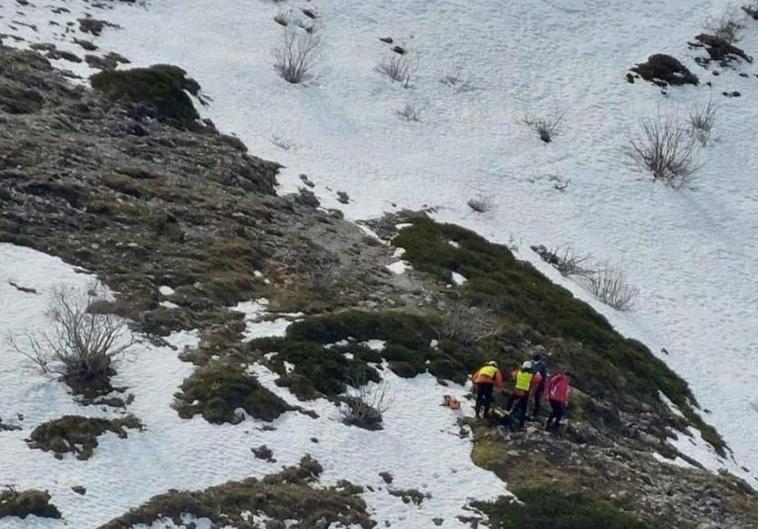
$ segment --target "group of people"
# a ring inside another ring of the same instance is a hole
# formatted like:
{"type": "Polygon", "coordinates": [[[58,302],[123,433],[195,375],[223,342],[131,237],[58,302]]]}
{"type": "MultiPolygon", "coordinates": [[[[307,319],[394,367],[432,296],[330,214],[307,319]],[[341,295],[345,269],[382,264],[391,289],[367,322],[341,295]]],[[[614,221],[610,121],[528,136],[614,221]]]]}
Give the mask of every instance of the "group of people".
{"type": "MultiPolygon", "coordinates": [[[[532,359],[524,362],[519,369],[514,369],[511,373],[514,385],[513,389],[509,396],[503,420],[509,423],[517,417],[519,428],[523,429],[527,418],[530,401],[533,401],[532,419],[538,418],[541,411],[543,396],[546,395],[551,407],[551,413],[545,425],[546,430],[557,431],[566,412],[571,382],[571,374],[564,370],[548,376],[547,368],[540,354],[535,354],[532,359]]],[[[489,418],[495,390],[505,390],[505,383],[503,374],[495,361],[490,361],[475,372],[472,377],[476,392],[476,400],[475,411],[476,417],[489,418]]]]}

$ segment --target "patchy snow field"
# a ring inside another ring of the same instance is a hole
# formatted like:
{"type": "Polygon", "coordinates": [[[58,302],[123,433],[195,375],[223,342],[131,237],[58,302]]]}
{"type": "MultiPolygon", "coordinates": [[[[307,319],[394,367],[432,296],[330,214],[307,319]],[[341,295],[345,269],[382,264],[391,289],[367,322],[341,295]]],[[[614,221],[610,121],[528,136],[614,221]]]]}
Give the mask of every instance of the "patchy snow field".
{"type": "MultiPolygon", "coordinates": [[[[114,387],[127,386],[136,398],[127,410],[141,419],[147,428],[142,432],[130,430],[127,440],[110,433],[102,436],[92,458],[82,462],[69,455],[58,461],[52,454],[30,449],[24,440],[38,424],[68,414],[112,418],[124,413],[97,406],[84,407],[75,402],[64,385],[34,371],[26,358],[12,350],[3,340],[0,345],[0,415],[6,423],[20,425],[21,431],[0,432],[0,484],[12,484],[20,490],[28,488],[48,489],[64,520],[3,518],[0,522],[2,529],[69,527],[91,529],[172,488],[196,490],[227,481],[274,473],[284,466],[297,464],[303,455],[310,454],[325,467],[321,483],[334,484],[342,478],[374,489],[363,494],[375,519],[390,521],[394,527],[430,527],[432,518],[444,518],[446,527],[469,527],[455,519],[471,499],[492,499],[507,493],[505,485],[492,473],[476,467],[469,457],[472,441],[459,435],[458,417],[473,414],[462,386],[442,387],[429,375],[404,380],[385,369],[384,378],[391,387],[393,404],[384,415],[384,430],[373,432],[343,425],[338,407],[325,400],[300,404],[288,390],[275,385],[276,375],[261,366],[250,366],[262,383],[287,401],[317,411],[319,419],[291,411],[273,423],[274,430],[263,429],[265,422],[248,420],[236,425],[213,425],[198,416],[190,420],[181,419],[171,407],[174,393],[194,367],[177,359],[184,347],[196,344],[194,333],[177,333],[168,340],[172,347],[157,348],[143,343],[130,350],[113,381],[114,387]],[[394,477],[393,488],[416,489],[431,496],[419,506],[404,503],[400,497],[391,496],[379,473],[388,470],[394,477]],[[257,459],[250,450],[265,444],[273,450],[276,464],[257,459]],[[454,411],[440,405],[445,392],[463,401],[462,409],[454,411]],[[86,495],[77,495],[70,487],[82,485],[87,489],[86,495]]],[[[0,336],[49,326],[45,316],[49,291],[59,284],[83,289],[94,279],[53,257],[28,249],[0,243],[0,336]],[[21,287],[36,289],[36,293],[18,291],[8,280],[21,287]]],[[[248,324],[246,334],[249,338],[284,334],[287,324],[283,318],[265,322],[265,299],[235,307],[246,313],[248,324]]],[[[368,345],[382,347],[381,341],[368,345]]],[[[157,527],[175,527],[167,523],[157,527]]]]}
{"type": "MultiPolygon", "coordinates": [[[[378,2],[270,2],[262,0],[160,0],[141,5],[115,3],[112,10],[84,8],[82,2],[47,0],[23,8],[8,0],[0,3],[0,31],[82,53],[72,39],[78,32],[64,28],[85,11],[119,25],[94,40],[102,51],[118,51],[138,66],[169,62],[186,68],[214,101],[200,111],[224,131],[238,134],[254,154],[286,164],[280,179],[283,191],[295,191],[306,173],[326,207],[339,207],[355,220],[402,208],[435,207],[437,219],[459,223],[500,242],[525,241],[516,252],[605,314],[620,331],[644,342],[690,383],[710,422],[723,434],[756,487],[758,475],[756,388],[758,384],[758,192],[755,130],[758,117],[756,66],[742,63],[716,77],[696,65],[693,58],[704,53],[685,44],[701,31],[706,18],[721,16],[726,0],[666,0],[629,3],[618,0],[467,0],[382,0],[378,2]],[[675,191],[653,182],[633,165],[625,152],[639,119],[657,113],[686,115],[712,97],[719,110],[711,142],[701,152],[702,167],[693,188],[675,191]],[[589,293],[537,260],[527,244],[565,245],[622,267],[640,293],[633,311],[620,314],[590,299],[589,293]],[[272,53],[284,31],[273,19],[281,10],[309,24],[300,7],[316,10],[324,44],[315,77],[304,86],[287,84],[274,72],[272,53]],[[675,55],[711,86],[677,87],[665,94],[647,82],[626,83],[626,69],[658,52],[675,55]],[[414,68],[409,89],[376,72],[376,66],[392,53],[379,37],[390,37],[409,50],[414,68]],[[545,144],[521,122],[523,117],[561,114],[565,119],[552,144],[545,144]],[[407,103],[421,110],[421,122],[403,121],[396,115],[407,103]],[[491,210],[475,214],[465,203],[477,196],[489,197],[491,210]],[[336,191],[348,192],[350,203],[340,204],[336,191]],[[742,97],[726,98],[721,92],[736,90],[742,97]],[[563,192],[555,184],[571,179],[563,192]],[[65,5],[72,13],[51,12],[65,5]],[[36,32],[18,21],[37,25],[36,32]]],[[[403,431],[403,409],[391,410],[388,430],[375,436],[388,446],[365,447],[364,432],[336,427],[328,414],[318,421],[288,413],[276,432],[260,432],[247,424],[228,428],[181,420],[167,407],[173,390],[190,371],[171,351],[144,349],[120,376],[138,395],[132,411],[145,421],[149,430],[123,441],[105,439],[91,461],[73,464],[24,447],[23,432],[3,434],[0,481],[49,486],[64,512],[81,503],[80,523],[88,526],[171,486],[199,486],[272,469],[250,457],[249,448],[263,442],[288,448],[276,456],[280,463],[294,463],[306,448],[326,464],[326,478],[351,476],[335,457],[354,457],[355,447],[397,457],[407,445],[407,460],[422,464],[433,499],[422,507],[425,516],[460,502],[469,491],[494,490],[494,478],[444,454],[467,447],[451,430],[454,418],[437,414],[429,380],[422,377],[396,388],[410,398],[422,398],[417,409],[434,409],[431,427],[441,439],[428,444],[441,451],[433,465],[413,438],[414,421],[403,431]],[[331,432],[330,441],[312,445],[291,438],[298,427],[331,432]],[[91,479],[99,484],[85,498],[75,497],[68,486],[91,479]],[[462,466],[455,475],[438,461],[454,461],[462,466]],[[224,438],[224,452],[209,449],[224,438]],[[137,376],[147,367],[156,378],[137,376]],[[146,463],[132,464],[138,452],[146,463]]],[[[16,359],[2,363],[0,416],[20,410],[8,409],[22,393],[29,424],[76,408],[64,391],[32,375],[22,380],[8,375],[16,359]]],[[[39,322],[42,306],[2,284],[1,328],[11,316],[39,322]]],[[[83,280],[65,267],[31,254],[40,267],[24,265],[18,278],[45,287],[57,274],[83,280]]],[[[747,21],[740,47],[758,56],[758,22],[747,21]]],[[[738,473],[734,462],[721,462],[700,446],[686,453],[714,468],[725,464],[738,473]]],[[[415,527],[417,512],[394,502],[391,516],[407,516],[402,527],[415,527]]],[[[84,74],[86,66],[57,60],[61,66],[84,74]]],[[[5,247],[3,260],[22,251],[5,247]]],[[[376,498],[368,498],[379,511],[386,507],[376,498]]],[[[177,345],[192,341],[190,336],[178,336],[177,345]]],[[[28,46],[6,38],[6,45],[28,46]]]]}
{"type": "MultiPolygon", "coordinates": [[[[352,219],[367,218],[400,208],[437,207],[436,218],[465,225],[504,243],[517,238],[529,244],[566,245],[622,267],[631,283],[641,290],[634,310],[624,315],[593,302],[625,334],[640,339],[660,355],[690,383],[703,408],[713,411],[705,417],[723,433],[739,461],[758,477],[758,454],[751,445],[758,436],[758,416],[751,404],[758,386],[758,290],[754,282],[758,271],[758,152],[754,149],[758,88],[754,65],[737,65],[748,77],[726,69],[717,77],[697,66],[692,58],[705,53],[685,44],[701,31],[705,18],[722,15],[725,0],[637,2],[632,6],[619,0],[515,0],[504,3],[476,0],[284,3],[244,0],[233,2],[164,0],[139,7],[122,5],[104,16],[123,27],[105,32],[99,44],[128,56],[137,66],[165,62],[184,66],[214,100],[202,113],[245,141],[253,153],[285,163],[281,179],[283,191],[296,190],[303,172],[316,183],[315,191],[327,206],[341,207],[352,219]],[[695,189],[674,190],[650,181],[627,158],[629,139],[640,118],[660,112],[686,114],[712,97],[719,110],[712,140],[703,150],[695,189]],[[274,71],[271,50],[278,45],[283,30],[272,18],[282,10],[307,23],[299,8],[307,5],[316,11],[324,44],[315,77],[304,86],[285,83],[274,71]],[[630,85],[623,77],[629,67],[658,51],[675,55],[712,86],[675,87],[662,96],[660,89],[640,81],[630,85]],[[390,37],[410,51],[415,68],[409,89],[376,72],[377,64],[392,53],[379,37],[390,37]],[[548,145],[520,121],[526,115],[564,114],[563,126],[548,145]],[[405,122],[395,113],[409,103],[421,109],[421,122],[405,122]],[[489,196],[492,209],[480,215],[465,204],[474,196],[489,196]],[[346,206],[337,201],[336,191],[346,191],[352,199],[346,206]],[[285,150],[271,143],[275,136],[293,145],[285,150]],[[564,191],[555,189],[556,179],[572,179],[564,191]],[[739,90],[743,97],[727,99],[720,92],[739,90]],[[726,393],[719,385],[724,378],[729,381],[726,393]]],[[[758,22],[748,21],[740,45],[750,54],[758,54],[758,22]]],[[[550,276],[587,300],[591,295],[555,273],[550,276]]],[[[518,253],[522,259],[538,260],[525,244],[518,253]]]]}

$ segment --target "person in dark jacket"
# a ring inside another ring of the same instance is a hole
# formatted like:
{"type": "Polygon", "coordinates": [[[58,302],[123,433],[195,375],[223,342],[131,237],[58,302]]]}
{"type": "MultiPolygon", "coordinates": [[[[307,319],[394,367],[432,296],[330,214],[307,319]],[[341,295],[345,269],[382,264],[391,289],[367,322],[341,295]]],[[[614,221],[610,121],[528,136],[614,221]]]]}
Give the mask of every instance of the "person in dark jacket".
{"type": "Polygon", "coordinates": [[[538,382],[532,394],[534,401],[533,414],[532,416],[535,420],[540,415],[542,399],[548,378],[546,365],[540,354],[538,353],[533,356],[531,361],[532,365],[532,372],[541,375],[538,379],[538,382]]]}

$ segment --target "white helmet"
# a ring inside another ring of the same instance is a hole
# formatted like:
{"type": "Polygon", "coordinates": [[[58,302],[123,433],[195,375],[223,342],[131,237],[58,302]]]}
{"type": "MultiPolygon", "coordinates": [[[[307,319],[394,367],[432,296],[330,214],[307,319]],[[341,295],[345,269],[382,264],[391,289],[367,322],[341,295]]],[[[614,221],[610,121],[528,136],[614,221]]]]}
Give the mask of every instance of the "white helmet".
{"type": "Polygon", "coordinates": [[[524,362],[523,363],[521,367],[522,370],[528,370],[532,369],[533,365],[531,361],[528,360],[524,362]]]}
{"type": "Polygon", "coordinates": [[[493,360],[488,362],[487,363],[486,365],[490,366],[497,367],[497,362],[493,360]]]}

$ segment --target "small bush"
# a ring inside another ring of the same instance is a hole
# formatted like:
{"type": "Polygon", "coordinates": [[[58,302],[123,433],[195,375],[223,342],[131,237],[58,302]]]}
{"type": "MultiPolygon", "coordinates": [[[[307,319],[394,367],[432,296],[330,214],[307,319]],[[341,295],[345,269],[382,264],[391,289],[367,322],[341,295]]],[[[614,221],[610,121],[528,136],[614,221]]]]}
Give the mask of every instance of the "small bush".
{"type": "Polygon", "coordinates": [[[745,27],[738,12],[733,6],[729,5],[725,9],[722,15],[718,18],[709,18],[704,25],[704,29],[711,34],[721,39],[728,44],[733,44],[740,41],[739,34],[745,27]]]}
{"type": "Polygon", "coordinates": [[[142,423],[131,414],[123,418],[111,420],[73,416],[67,416],[41,424],[33,430],[28,442],[31,448],[54,452],[57,458],[61,458],[63,454],[70,452],[76,454],[77,459],[82,460],[89,459],[98,445],[97,438],[110,430],[121,438],[127,438],[126,429],[142,429],[142,423]]]}
{"type": "Polygon", "coordinates": [[[691,112],[689,116],[691,129],[694,136],[704,147],[707,144],[716,118],[716,107],[711,99],[705,106],[696,109],[691,112]]]}
{"type": "Polygon", "coordinates": [[[421,110],[417,107],[407,102],[403,109],[396,111],[396,114],[402,119],[409,122],[421,122],[421,110]]]}
{"type": "Polygon", "coordinates": [[[556,133],[559,129],[564,117],[562,113],[557,115],[545,117],[536,117],[528,115],[523,117],[521,122],[536,132],[541,140],[546,143],[550,143],[556,133]]]}
{"type": "Polygon", "coordinates": [[[190,418],[199,413],[208,421],[215,424],[230,423],[239,423],[243,418],[236,414],[236,410],[243,409],[253,417],[266,421],[272,421],[292,408],[277,396],[261,385],[255,377],[246,373],[241,367],[229,364],[216,363],[197,369],[181,386],[182,393],[177,394],[177,400],[174,406],[182,418],[190,418]]]}
{"type": "Polygon", "coordinates": [[[389,78],[393,81],[400,83],[404,88],[409,88],[410,86],[414,69],[408,54],[398,54],[394,53],[390,56],[382,60],[375,70],[389,78]]]}
{"type": "Polygon", "coordinates": [[[61,519],[62,515],[55,505],[50,503],[51,495],[45,491],[33,490],[17,491],[13,488],[9,487],[0,493],[0,519],[13,516],[24,519],[31,515],[43,518],[61,519]]]}
{"type": "Polygon", "coordinates": [[[611,307],[617,310],[623,311],[631,309],[639,292],[637,288],[628,284],[624,273],[620,268],[614,267],[604,267],[585,276],[586,283],[588,288],[598,300],[611,307]]]}
{"type": "Polygon", "coordinates": [[[653,118],[640,121],[641,133],[631,139],[631,156],[638,165],[652,174],[654,179],[663,181],[672,187],[678,188],[690,181],[698,168],[696,161],[698,151],[695,139],[688,128],[681,124],[675,115],[664,117],[659,114],[653,118]]]}
{"type": "Polygon", "coordinates": [[[441,324],[440,335],[446,338],[457,341],[467,347],[473,346],[487,338],[496,335],[499,330],[499,326],[493,318],[488,318],[484,312],[474,307],[470,307],[464,304],[460,303],[452,306],[443,316],[441,324]]]}
{"type": "Polygon", "coordinates": [[[355,426],[369,430],[378,430],[382,428],[383,414],[390,409],[392,402],[390,387],[388,383],[384,381],[373,384],[364,376],[351,383],[351,387],[348,391],[346,396],[342,398],[344,405],[341,409],[343,424],[355,426]]]}
{"type": "Polygon", "coordinates": [[[281,77],[288,82],[294,84],[302,83],[309,77],[318,59],[321,46],[321,39],[315,32],[302,31],[295,28],[286,27],[283,32],[282,44],[273,51],[275,61],[274,66],[281,77]]]}
{"type": "Polygon", "coordinates": [[[550,264],[564,276],[576,275],[583,276],[591,275],[594,271],[588,267],[592,256],[579,254],[570,246],[558,247],[552,250],[548,250],[545,246],[539,245],[530,247],[539,255],[542,260],[550,264]]]}
{"type": "Polygon", "coordinates": [[[467,205],[475,212],[480,213],[484,213],[490,211],[492,208],[492,202],[491,198],[482,196],[478,196],[467,201],[467,205]]]}
{"type": "Polygon", "coordinates": [[[21,339],[10,335],[9,341],[14,349],[34,362],[42,372],[60,375],[79,394],[92,395],[110,391],[109,377],[114,373],[114,367],[124,354],[134,343],[134,338],[125,321],[121,318],[109,313],[92,312],[91,307],[101,306],[105,296],[101,286],[93,283],[85,292],[59,286],[53,290],[47,315],[52,325],[52,331],[41,330],[38,334],[28,334],[21,339]]]}

